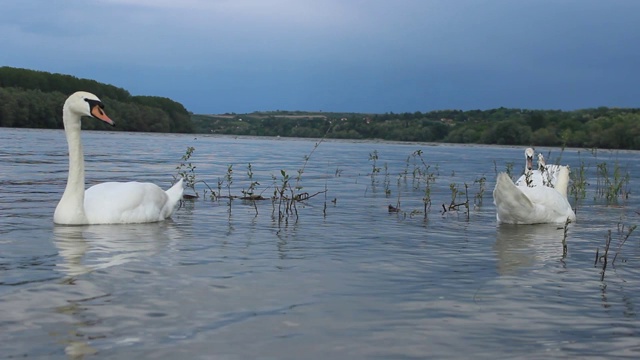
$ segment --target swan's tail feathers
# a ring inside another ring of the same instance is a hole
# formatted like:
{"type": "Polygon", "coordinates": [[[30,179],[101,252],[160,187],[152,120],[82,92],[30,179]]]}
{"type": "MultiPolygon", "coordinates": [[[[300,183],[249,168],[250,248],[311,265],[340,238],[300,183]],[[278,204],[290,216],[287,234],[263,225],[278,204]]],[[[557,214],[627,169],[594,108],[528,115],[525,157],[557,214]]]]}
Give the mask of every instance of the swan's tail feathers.
{"type": "Polygon", "coordinates": [[[497,211],[497,218],[498,222],[516,223],[526,223],[529,217],[534,210],[534,205],[518,186],[515,185],[507,173],[498,173],[496,185],[493,193],[494,201],[497,211]]]}
{"type": "Polygon", "coordinates": [[[178,182],[173,185],[170,189],[166,190],[166,194],[167,194],[169,199],[168,203],[173,205],[171,206],[174,207],[176,206],[182,198],[183,192],[184,191],[183,184],[183,179],[181,178],[178,182]]]}

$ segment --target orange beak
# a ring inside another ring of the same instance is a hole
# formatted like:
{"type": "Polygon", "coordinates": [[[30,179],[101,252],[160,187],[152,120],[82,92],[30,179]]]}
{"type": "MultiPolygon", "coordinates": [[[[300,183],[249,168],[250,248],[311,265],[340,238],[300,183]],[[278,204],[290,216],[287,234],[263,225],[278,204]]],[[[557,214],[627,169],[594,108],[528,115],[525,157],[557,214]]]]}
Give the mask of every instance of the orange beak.
{"type": "Polygon", "coordinates": [[[107,123],[112,126],[115,126],[115,122],[109,118],[103,110],[99,103],[97,104],[92,107],[91,111],[91,115],[97,119],[98,119],[107,123]]]}

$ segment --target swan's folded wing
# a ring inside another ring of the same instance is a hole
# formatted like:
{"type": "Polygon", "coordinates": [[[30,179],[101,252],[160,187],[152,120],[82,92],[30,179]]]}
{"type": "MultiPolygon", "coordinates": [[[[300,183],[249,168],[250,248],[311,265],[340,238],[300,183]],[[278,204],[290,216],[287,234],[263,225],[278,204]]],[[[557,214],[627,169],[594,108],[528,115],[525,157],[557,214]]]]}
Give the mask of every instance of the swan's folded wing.
{"type": "Polygon", "coordinates": [[[548,187],[542,187],[542,188],[532,191],[527,192],[527,195],[535,205],[535,210],[532,214],[532,219],[534,219],[536,223],[564,223],[568,217],[571,221],[575,221],[575,215],[567,199],[559,192],[556,189],[548,187]]]}
{"type": "Polygon", "coordinates": [[[86,190],[84,203],[86,215],[90,223],[138,223],[160,221],[171,215],[165,209],[168,199],[167,194],[156,185],[151,183],[129,182],[124,183],[108,182],[95,185],[86,190]]]}

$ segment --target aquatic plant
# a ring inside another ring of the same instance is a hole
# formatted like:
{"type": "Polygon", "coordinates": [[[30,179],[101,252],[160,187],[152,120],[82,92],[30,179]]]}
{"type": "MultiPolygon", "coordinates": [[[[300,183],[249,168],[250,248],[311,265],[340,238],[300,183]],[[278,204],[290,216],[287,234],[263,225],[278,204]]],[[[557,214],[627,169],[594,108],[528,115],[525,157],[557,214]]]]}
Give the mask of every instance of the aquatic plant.
{"type": "Polygon", "coordinates": [[[370,174],[371,178],[371,182],[373,186],[376,182],[376,175],[380,172],[381,168],[377,166],[377,162],[379,158],[377,150],[374,150],[373,153],[369,153],[369,159],[372,163],[372,169],[370,174]]]}
{"type": "Polygon", "coordinates": [[[413,165],[413,185],[414,189],[419,189],[423,181],[424,182],[423,195],[423,211],[425,221],[428,217],[428,212],[432,204],[431,195],[431,186],[436,180],[436,172],[430,171],[431,166],[427,164],[423,157],[423,151],[418,149],[410,155],[413,165]]]}
{"type": "Polygon", "coordinates": [[[414,184],[414,188],[420,188],[421,181],[430,182],[434,182],[438,174],[438,166],[435,167],[435,171],[430,171],[431,167],[429,164],[427,164],[423,157],[423,150],[415,150],[410,156],[413,160],[413,179],[416,184],[414,184]]]}
{"type": "Polygon", "coordinates": [[[513,170],[514,166],[514,162],[507,162],[506,164],[506,168],[505,170],[508,176],[511,177],[512,177],[513,170]]]}
{"type": "Polygon", "coordinates": [[[229,164],[227,168],[227,171],[224,178],[225,181],[227,186],[228,198],[228,204],[229,208],[228,210],[230,214],[231,212],[232,200],[233,198],[231,192],[231,186],[233,182],[233,164],[229,164]]]}
{"type": "MultiPolygon", "coordinates": [[[[402,191],[401,187],[403,176],[403,175],[404,174],[400,173],[397,180],[397,194],[396,208],[399,209],[400,209],[401,203],[401,197],[402,191]]],[[[387,194],[386,190],[385,193],[387,197],[390,195],[390,190],[387,194]]]]}
{"type": "Polygon", "coordinates": [[[261,195],[256,195],[255,192],[257,186],[260,185],[259,182],[255,181],[253,175],[254,177],[253,169],[251,163],[248,163],[247,172],[249,183],[248,189],[242,189],[241,191],[243,195],[241,199],[243,200],[247,200],[251,201],[254,207],[257,217],[258,211],[256,200],[261,200],[263,199],[261,195]]]}
{"type": "Polygon", "coordinates": [[[190,160],[195,148],[191,146],[188,146],[185,153],[181,158],[179,165],[175,168],[178,172],[177,176],[173,176],[175,182],[181,177],[184,181],[185,187],[193,190],[194,196],[198,197],[198,195],[195,189],[196,177],[195,171],[196,167],[190,160]]]}
{"type": "MultiPolygon", "coordinates": [[[[285,196],[285,191],[290,188],[290,177],[285,170],[280,170],[280,174],[281,176],[279,184],[275,184],[273,200],[278,202],[278,221],[279,223],[287,216],[294,210],[297,218],[297,210],[295,207],[295,202],[291,201],[292,197],[285,196]]],[[[273,178],[275,182],[276,180],[275,175],[273,178]]],[[[292,190],[289,191],[293,192],[292,190]]]]}
{"type": "Polygon", "coordinates": [[[580,163],[580,167],[575,171],[571,171],[570,176],[571,180],[570,189],[570,194],[572,195],[574,202],[574,211],[577,213],[578,206],[579,202],[583,200],[586,196],[586,188],[588,184],[586,177],[586,168],[585,163],[581,158],[580,163]]]}
{"type": "Polygon", "coordinates": [[[383,183],[385,194],[388,198],[391,194],[390,183],[390,175],[388,169],[388,164],[385,162],[383,167],[384,171],[384,178],[383,183]]]}
{"type": "Polygon", "coordinates": [[[464,205],[466,209],[467,221],[469,220],[470,214],[470,210],[468,193],[469,193],[468,189],[468,185],[465,181],[464,185],[465,187],[465,194],[466,200],[464,204],[464,205]]]}
{"type": "Polygon", "coordinates": [[[474,180],[474,184],[478,184],[479,189],[478,190],[474,197],[474,205],[480,207],[483,203],[483,199],[486,188],[486,176],[482,176],[474,180]]]}
{"type": "Polygon", "coordinates": [[[422,198],[424,210],[424,219],[426,220],[428,216],[428,212],[431,206],[432,201],[431,200],[431,191],[430,182],[426,182],[423,199],[422,198]]]}
{"type": "Polygon", "coordinates": [[[456,183],[450,183],[449,187],[451,192],[451,202],[449,206],[449,210],[451,210],[455,208],[455,202],[459,191],[456,183]]]}
{"type": "MultiPolygon", "coordinates": [[[[276,176],[272,175],[274,190],[272,201],[273,206],[272,213],[275,213],[275,204],[278,203],[278,223],[290,216],[295,215],[295,219],[298,220],[298,213],[296,203],[301,201],[305,201],[321,193],[327,193],[328,189],[325,183],[325,190],[310,194],[307,192],[302,192],[302,176],[312,155],[324,140],[324,138],[314,144],[313,148],[309,154],[304,156],[303,166],[296,171],[295,185],[290,183],[292,179],[284,169],[280,169],[280,177],[279,182],[276,176]]],[[[323,211],[326,211],[326,194],[325,197],[325,205],[323,211]]]]}
{"type": "Polygon", "coordinates": [[[618,162],[615,160],[613,171],[613,173],[610,172],[607,162],[603,162],[596,165],[597,169],[597,188],[596,192],[597,196],[605,198],[608,204],[617,203],[619,197],[626,199],[629,193],[628,186],[630,180],[630,176],[628,172],[624,174],[618,162]]]}

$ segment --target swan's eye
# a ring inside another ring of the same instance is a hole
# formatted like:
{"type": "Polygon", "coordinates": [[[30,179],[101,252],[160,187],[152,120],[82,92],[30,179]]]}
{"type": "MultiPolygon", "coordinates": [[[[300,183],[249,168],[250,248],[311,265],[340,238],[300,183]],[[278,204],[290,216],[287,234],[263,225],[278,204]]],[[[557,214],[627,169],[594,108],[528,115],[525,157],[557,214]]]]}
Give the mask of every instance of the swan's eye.
{"type": "Polygon", "coordinates": [[[89,104],[90,108],[93,108],[97,106],[101,109],[104,109],[104,105],[101,101],[89,99],[83,99],[89,104]]]}

